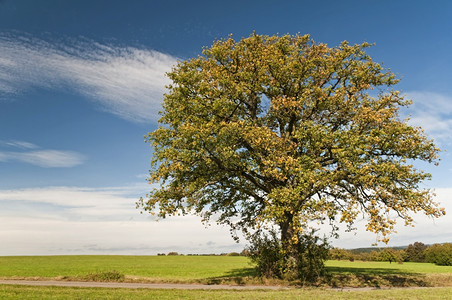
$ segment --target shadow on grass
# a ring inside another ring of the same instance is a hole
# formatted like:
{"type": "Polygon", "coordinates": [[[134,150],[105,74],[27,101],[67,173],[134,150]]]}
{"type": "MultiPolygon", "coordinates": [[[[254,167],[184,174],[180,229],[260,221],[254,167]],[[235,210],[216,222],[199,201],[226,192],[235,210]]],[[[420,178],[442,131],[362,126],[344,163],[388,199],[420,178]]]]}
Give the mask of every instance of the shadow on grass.
{"type": "Polygon", "coordinates": [[[425,287],[431,285],[424,274],[403,271],[395,268],[376,268],[342,267],[326,267],[327,275],[324,279],[324,283],[332,287],[344,287],[348,286],[357,287],[411,287],[415,286],[420,287],[425,287]]]}
{"type": "Polygon", "coordinates": [[[418,275],[418,273],[409,273],[405,271],[395,268],[374,268],[352,267],[337,267],[327,266],[325,267],[327,271],[327,272],[332,274],[345,273],[359,274],[376,275],[401,274],[399,275],[418,275]]]}
{"type": "Polygon", "coordinates": [[[268,281],[271,284],[303,286],[326,286],[335,288],[346,287],[423,287],[432,286],[424,274],[416,273],[411,273],[394,268],[376,268],[342,267],[326,267],[327,273],[315,282],[300,282],[296,281],[290,282],[277,279],[269,281],[259,277],[255,268],[249,268],[233,269],[222,276],[212,277],[205,279],[206,284],[233,284],[237,285],[254,284],[261,284],[268,281]]]}
{"type": "Polygon", "coordinates": [[[221,276],[207,278],[207,284],[221,284],[228,283],[240,285],[244,285],[251,279],[256,279],[258,278],[257,273],[255,268],[242,268],[238,269],[234,269],[226,273],[225,275],[221,276]]]}

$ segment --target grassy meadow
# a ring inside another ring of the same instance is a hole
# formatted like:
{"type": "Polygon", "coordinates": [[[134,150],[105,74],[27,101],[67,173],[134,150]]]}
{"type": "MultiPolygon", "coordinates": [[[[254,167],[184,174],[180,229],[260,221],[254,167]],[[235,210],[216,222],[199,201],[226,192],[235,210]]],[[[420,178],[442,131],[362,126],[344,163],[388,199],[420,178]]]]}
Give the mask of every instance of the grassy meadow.
{"type": "Polygon", "coordinates": [[[330,260],[326,262],[327,269],[330,275],[327,284],[333,287],[348,287],[346,286],[357,287],[369,286],[378,287],[410,287],[444,286],[452,287],[452,266],[439,266],[429,263],[422,263],[406,262],[402,264],[385,262],[370,262],[354,261],[356,262],[330,260]]]}
{"type": "Polygon", "coordinates": [[[248,258],[239,256],[91,256],[22,256],[0,257],[0,278],[32,278],[55,279],[82,279],[92,274],[98,274],[115,271],[125,275],[127,279],[139,281],[182,283],[207,283],[224,278],[246,277],[255,275],[248,258]]]}
{"type": "Polygon", "coordinates": [[[15,299],[124,299],[158,299],[167,300],[178,299],[214,299],[218,300],[225,299],[451,299],[452,288],[399,289],[385,290],[355,290],[351,291],[347,290],[315,289],[267,290],[172,290],[126,289],[86,288],[52,287],[19,286],[0,285],[0,298],[4,300],[15,299]]]}
{"type": "Polygon", "coordinates": [[[9,257],[0,257],[0,279],[7,279],[111,281],[168,283],[241,284],[292,286],[287,290],[166,290],[85,288],[0,285],[0,299],[88,299],[141,299],[145,298],[166,299],[232,299],[274,299],[278,298],[291,299],[325,299],[333,297],[337,299],[353,299],[359,297],[366,299],[451,299],[452,289],[452,267],[441,266],[425,263],[407,263],[401,264],[385,262],[371,262],[327,261],[326,264],[329,274],[322,282],[317,282],[315,287],[296,288],[297,283],[292,283],[274,280],[266,280],[258,278],[248,258],[236,256],[13,256],[9,257]],[[341,290],[348,287],[383,288],[379,290],[360,289],[341,290]],[[119,274],[123,277],[107,277],[111,273],[119,274]],[[404,287],[423,287],[410,289],[404,287]],[[402,289],[392,289],[395,287],[403,287],[402,289]]]}
{"type": "MultiPolygon", "coordinates": [[[[64,280],[152,282],[161,283],[248,284],[261,284],[294,285],[298,284],[274,280],[267,280],[258,278],[249,259],[242,256],[97,256],[18,256],[0,257],[0,279],[32,279],[47,280],[51,279],[64,280]]],[[[401,264],[385,262],[337,261],[326,261],[326,265],[329,275],[321,282],[316,283],[317,286],[346,287],[372,287],[389,286],[396,287],[419,286],[452,286],[452,266],[439,266],[427,263],[405,263],[401,264]]]]}
{"type": "Polygon", "coordinates": [[[359,261],[351,262],[347,261],[329,260],[325,264],[330,272],[351,272],[370,273],[374,274],[383,273],[417,274],[433,274],[448,273],[452,274],[452,266],[440,266],[430,263],[425,263],[407,262],[400,264],[396,262],[388,263],[390,262],[370,261],[359,261]]]}

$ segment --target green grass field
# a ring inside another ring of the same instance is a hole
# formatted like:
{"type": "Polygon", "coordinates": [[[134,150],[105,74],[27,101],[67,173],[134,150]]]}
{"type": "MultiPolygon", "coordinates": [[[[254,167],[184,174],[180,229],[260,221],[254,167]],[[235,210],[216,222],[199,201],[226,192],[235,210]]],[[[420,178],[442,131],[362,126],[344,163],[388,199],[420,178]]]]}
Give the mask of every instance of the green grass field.
{"type": "Polygon", "coordinates": [[[385,290],[364,290],[345,291],[325,289],[297,289],[270,291],[264,290],[241,291],[235,290],[159,290],[137,289],[120,289],[86,288],[48,287],[20,286],[0,285],[0,298],[5,300],[10,299],[124,299],[191,299],[214,299],[218,300],[225,299],[451,299],[452,288],[401,289],[385,290]]]}
{"type": "Polygon", "coordinates": [[[155,282],[200,282],[222,278],[251,276],[255,275],[247,257],[231,256],[21,256],[13,257],[0,257],[0,278],[30,278],[34,277],[49,278],[67,277],[72,278],[82,277],[89,274],[106,272],[115,270],[129,277],[146,278],[155,282]]]}
{"type": "MultiPolygon", "coordinates": [[[[232,298],[243,299],[274,299],[278,298],[293,299],[325,299],[329,298],[340,299],[355,299],[359,297],[366,299],[451,299],[452,289],[452,268],[423,263],[406,263],[402,264],[383,262],[369,262],[327,261],[326,265],[330,275],[325,281],[318,283],[319,288],[309,288],[274,291],[248,291],[166,290],[79,288],[17,286],[11,285],[0,285],[0,299],[99,299],[141,299],[145,298],[166,299],[228,299],[232,298]],[[361,290],[345,291],[331,290],[330,287],[414,287],[417,286],[440,286],[441,288],[378,290],[361,290]]],[[[0,257],[0,279],[29,279],[44,280],[49,279],[72,280],[90,280],[89,275],[115,271],[126,276],[125,281],[192,283],[267,284],[277,284],[286,285],[291,283],[279,281],[268,281],[257,278],[248,258],[229,256],[31,256],[16,257],[0,257]]]]}
{"type": "Polygon", "coordinates": [[[401,264],[396,263],[382,262],[369,262],[355,261],[356,262],[343,261],[331,260],[326,262],[326,265],[330,271],[347,272],[361,272],[382,273],[416,273],[429,274],[448,273],[452,273],[452,266],[438,266],[434,264],[428,263],[419,263],[409,262],[401,264]]]}
{"type": "MultiPolygon", "coordinates": [[[[115,271],[125,275],[127,279],[132,279],[155,282],[208,283],[219,283],[223,280],[234,279],[241,279],[248,281],[257,277],[248,258],[236,256],[12,256],[8,257],[0,257],[0,278],[34,278],[53,279],[57,278],[80,279],[92,274],[115,271]]],[[[406,263],[402,264],[383,262],[371,262],[327,261],[326,265],[329,273],[335,276],[346,276],[351,275],[364,277],[379,276],[408,276],[413,277],[432,276],[446,274],[452,275],[452,266],[438,266],[426,263],[406,263]]]]}
{"type": "Polygon", "coordinates": [[[452,286],[452,266],[439,266],[428,263],[403,263],[403,264],[384,262],[365,262],[357,261],[353,262],[345,261],[327,261],[326,265],[330,275],[328,285],[334,287],[355,286],[359,287],[366,286],[372,286],[376,287],[385,286],[399,287],[418,286],[424,287],[429,286],[452,286]]]}

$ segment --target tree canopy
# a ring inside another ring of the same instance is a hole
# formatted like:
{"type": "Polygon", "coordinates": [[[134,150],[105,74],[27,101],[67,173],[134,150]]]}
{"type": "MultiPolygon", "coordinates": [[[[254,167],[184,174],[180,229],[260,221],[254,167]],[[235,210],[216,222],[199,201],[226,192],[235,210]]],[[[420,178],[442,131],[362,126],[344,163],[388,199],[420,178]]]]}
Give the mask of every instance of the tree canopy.
{"type": "Polygon", "coordinates": [[[148,134],[146,138],[154,150],[149,182],[159,184],[159,188],[153,190],[139,203],[146,211],[155,212],[161,217],[192,213],[200,215],[207,221],[213,218],[220,223],[229,225],[233,231],[238,230],[250,231],[269,225],[278,226],[283,244],[296,244],[301,233],[305,232],[312,221],[342,223],[352,226],[358,218],[367,219],[367,230],[378,234],[381,240],[386,242],[399,216],[408,225],[413,224],[412,213],[421,212],[435,218],[445,213],[433,200],[431,191],[420,186],[420,182],[430,178],[430,174],[417,169],[411,163],[416,160],[437,163],[439,150],[420,128],[411,126],[399,116],[399,109],[412,103],[392,87],[399,82],[394,74],[371,59],[364,51],[370,44],[351,45],[345,41],[335,48],[313,41],[309,35],[264,36],[253,34],[236,42],[232,37],[216,42],[198,57],[178,63],[168,75],[172,82],[164,99],[159,128],[148,134]]]}

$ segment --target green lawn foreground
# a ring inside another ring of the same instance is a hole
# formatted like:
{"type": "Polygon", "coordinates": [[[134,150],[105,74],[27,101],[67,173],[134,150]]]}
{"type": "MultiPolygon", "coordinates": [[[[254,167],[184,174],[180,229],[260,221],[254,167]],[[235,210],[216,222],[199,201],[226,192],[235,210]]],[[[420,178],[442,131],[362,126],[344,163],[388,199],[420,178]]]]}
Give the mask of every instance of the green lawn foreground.
{"type": "Polygon", "coordinates": [[[296,289],[271,291],[265,290],[175,290],[125,289],[87,288],[51,287],[23,286],[7,285],[0,285],[0,298],[5,300],[10,299],[141,299],[214,299],[218,300],[225,299],[451,299],[452,292],[452,288],[399,289],[381,290],[346,290],[346,291],[327,289],[296,289]]]}
{"type": "MultiPolygon", "coordinates": [[[[451,299],[452,291],[452,267],[444,267],[421,263],[406,263],[402,264],[383,262],[371,262],[327,261],[326,265],[331,275],[332,281],[342,280],[346,283],[341,286],[358,286],[377,287],[389,279],[404,280],[412,278],[422,281],[430,276],[439,276],[444,281],[439,281],[440,288],[362,289],[341,290],[328,288],[328,285],[322,285],[323,288],[295,288],[284,290],[172,290],[83,288],[61,287],[48,287],[5,285],[0,285],[0,299],[232,299],[389,299],[451,299]]],[[[0,278],[4,279],[23,278],[41,280],[57,279],[64,280],[80,280],[93,273],[108,272],[114,270],[126,276],[126,280],[133,281],[184,283],[241,283],[254,284],[258,283],[248,258],[229,256],[21,256],[0,257],[0,278]]],[[[271,283],[275,282],[261,282],[261,284],[271,283]]]]}

